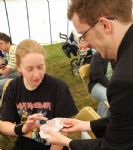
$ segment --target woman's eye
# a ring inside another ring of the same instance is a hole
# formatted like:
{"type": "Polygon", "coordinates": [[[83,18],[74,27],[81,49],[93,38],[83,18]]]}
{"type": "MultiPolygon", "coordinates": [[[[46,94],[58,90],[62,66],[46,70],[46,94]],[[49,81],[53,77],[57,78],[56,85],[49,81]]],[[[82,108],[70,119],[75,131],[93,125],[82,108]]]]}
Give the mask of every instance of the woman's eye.
{"type": "Polygon", "coordinates": [[[30,72],[30,71],[34,70],[31,68],[27,68],[26,70],[30,72]]]}
{"type": "Polygon", "coordinates": [[[37,67],[40,71],[41,70],[44,69],[44,65],[41,65],[37,67]]]}
{"type": "Polygon", "coordinates": [[[43,69],[43,67],[38,67],[39,70],[43,69]]]}

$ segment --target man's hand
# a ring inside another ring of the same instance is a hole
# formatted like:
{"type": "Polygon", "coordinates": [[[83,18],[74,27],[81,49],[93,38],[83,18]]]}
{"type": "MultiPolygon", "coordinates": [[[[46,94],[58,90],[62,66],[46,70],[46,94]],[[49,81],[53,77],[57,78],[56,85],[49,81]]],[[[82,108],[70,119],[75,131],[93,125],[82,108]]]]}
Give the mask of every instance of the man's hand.
{"type": "Polygon", "coordinates": [[[44,134],[48,137],[44,139],[46,140],[46,141],[52,144],[57,145],[61,145],[69,147],[69,142],[70,144],[71,139],[63,135],[59,132],[58,132],[51,130],[47,129],[49,130],[44,131],[44,134]]]}
{"type": "Polygon", "coordinates": [[[90,122],[88,121],[83,121],[76,119],[65,119],[63,122],[64,127],[61,131],[69,133],[70,132],[75,132],[86,131],[90,131],[91,130],[90,126],[90,122]]]}

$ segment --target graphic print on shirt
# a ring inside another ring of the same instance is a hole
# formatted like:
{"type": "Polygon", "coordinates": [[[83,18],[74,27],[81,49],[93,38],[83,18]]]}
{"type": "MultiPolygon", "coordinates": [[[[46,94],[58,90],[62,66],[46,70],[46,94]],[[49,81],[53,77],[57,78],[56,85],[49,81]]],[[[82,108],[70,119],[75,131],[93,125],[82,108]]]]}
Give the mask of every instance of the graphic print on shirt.
{"type": "MultiPolygon", "coordinates": [[[[25,123],[28,117],[28,116],[38,113],[42,114],[44,117],[48,117],[51,111],[51,102],[33,102],[35,103],[27,102],[19,102],[17,105],[17,110],[19,115],[21,119],[21,123],[25,123]]],[[[39,129],[36,128],[36,129],[25,134],[23,136],[28,138],[33,139],[38,142],[41,143],[47,144],[45,140],[43,138],[42,140],[39,134],[39,129]]],[[[39,121],[38,119],[37,123],[40,124],[44,124],[44,121],[39,121]]]]}

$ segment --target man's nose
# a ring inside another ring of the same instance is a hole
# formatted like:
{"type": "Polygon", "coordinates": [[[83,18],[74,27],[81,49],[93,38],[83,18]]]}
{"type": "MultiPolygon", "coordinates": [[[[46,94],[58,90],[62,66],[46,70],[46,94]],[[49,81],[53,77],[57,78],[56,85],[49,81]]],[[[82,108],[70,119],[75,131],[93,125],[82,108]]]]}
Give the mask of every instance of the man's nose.
{"type": "Polygon", "coordinates": [[[90,42],[85,40],[83,44],[85,48],[92,48],[92,47],[90,42]]]}

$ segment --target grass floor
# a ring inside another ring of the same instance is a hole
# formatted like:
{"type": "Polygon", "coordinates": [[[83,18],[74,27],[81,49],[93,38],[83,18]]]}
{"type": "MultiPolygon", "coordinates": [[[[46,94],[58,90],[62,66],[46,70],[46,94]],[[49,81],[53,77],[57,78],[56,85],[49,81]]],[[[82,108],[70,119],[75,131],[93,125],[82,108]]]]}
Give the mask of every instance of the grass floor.
{"type": "MultiPolygon", "coordinates": [[[[61,48],[61,44],[53,44],[55,45],[43,46],[45,47],[46,55],[46,65],[47,69],[46,72],[52,75],[60,78],[66,81],[66,82],[70,88],[70,90],[74,99],[76,105],[79,111],[82,107],[90,105],[90,101],[89,101],[87,93],[84,88],[83,84],[79,76],[74,76],[72,73],[72,69],[70,65],[70,61],[74,58],[69,58],[64,54],[62,49],[61,48]]],[[[0,136],[0,149],[2,148],[5,150],[10,150],[13,144],[14,138],[6,139],[8,138],[0,136]]]]}
{"type": "Polygon", "coordinates": [[[82,82],[80,76],[74,76],[72,73],[72,69],[70,65],[70,61],[74,58],[68,58],[63,52],[61,48],[61,44],[55,44],[57,45],[47,46],[45,47],[46,51],[46,61],[47,73],[48,73],[52,75],[56,76],[66,81],[69,86],[71,92],[75,101],[75,103],[79,111],[82,107],[83,107],[90,104],[89,103],[88,96],[85,90],[82,82]]]}

